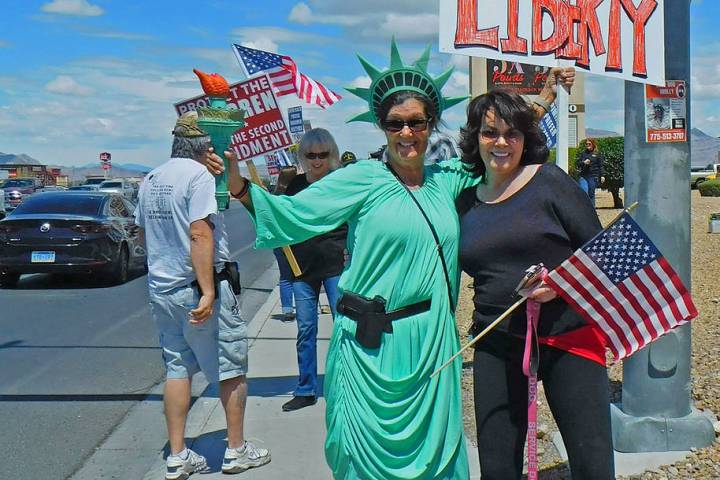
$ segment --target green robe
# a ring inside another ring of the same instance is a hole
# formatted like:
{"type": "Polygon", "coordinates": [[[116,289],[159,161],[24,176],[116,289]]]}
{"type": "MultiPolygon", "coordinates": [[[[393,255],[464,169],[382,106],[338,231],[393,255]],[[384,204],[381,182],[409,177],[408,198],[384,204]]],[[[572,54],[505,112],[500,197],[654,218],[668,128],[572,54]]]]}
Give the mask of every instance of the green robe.
{"type": "MultiPolygon", "coordinates": [[[[336,479],[393,480],[467,479],[469,475],[461,401],[461,364],[459,360],[431,380],[429,375],[459,349],[459,340],[441,264],[430,229],[405,189],[382,162],[369,160],[356,163],[334,172],[292,197],[273,196],[254,185],[251,190],[257,233],[256,247],[269,248],[296,243],[348,223],[348,249],[352,258],[339,280],[339,292],[349,291],[371,298],[379,294],[387,300],[387,311],[432,298],[431,311],[393,321],[393,333],[383,333],[380,349],[365,349],[354,338],[356,322],[341,315],[336,317],[326,364],[325,386],[327,435],[325,448],[327,461],[336,479]]],[[[458,259],[459,224],[453,201],[462,190],[476,182],[457,159],[426,167],[424,185],[412,193],[420,203],[436,229],[446,258],[455,304],[459,280],[458,259]]]]}

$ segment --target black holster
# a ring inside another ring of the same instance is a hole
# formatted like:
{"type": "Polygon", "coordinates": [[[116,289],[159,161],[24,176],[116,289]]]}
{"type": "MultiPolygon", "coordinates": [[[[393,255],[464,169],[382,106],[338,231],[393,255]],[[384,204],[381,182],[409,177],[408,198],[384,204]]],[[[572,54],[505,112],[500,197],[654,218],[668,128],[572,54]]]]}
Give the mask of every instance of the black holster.
{"type": "MultiPolygon", "coordinates": [[[[228,281],[235,295],[239,295],[242,289],[240,282],[239,271],[237,262],[229,262],[225,262],[224,267],[220,272],[214,271],[214,283],[217,297],[219,296],[217,292],[219,283],[225,280],[228,281]]],[[[199,284],[196,280],[191,283],[191,286],[196,288],[201,297],[203,293],[199,284]]]]}
{"type": "Polygon", "coordinates": [[[378,349],[381,343],[382,333],[393,333],[392,321],[417,314],[429,310],[431,305],[431,300],[422,301],[390,312],[386,312],[386,300],[378,295],[371,299],[351,292],[344,292],[336,307],[337,312],[357,322],[355,338],[363,347],[371,349],[378,349]]]}

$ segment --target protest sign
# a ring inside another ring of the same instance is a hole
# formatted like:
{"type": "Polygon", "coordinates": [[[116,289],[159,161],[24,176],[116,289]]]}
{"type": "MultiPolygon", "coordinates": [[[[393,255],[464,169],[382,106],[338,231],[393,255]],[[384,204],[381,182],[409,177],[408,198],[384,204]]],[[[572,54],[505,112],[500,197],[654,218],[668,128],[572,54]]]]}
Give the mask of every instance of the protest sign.
{"type": "MultiPolygon", "coordinates": [[[[228,106],[245,110],[245,126],[233,134],[230,146],[238,156],[238,160],[246,160],[278,150],[286,148],[292,144],[292,139],[285,123],[268,79],[266,75],[235,83],[230,86],[230,95],[227,100],[228,106]]],[[[200,107],[210,106],[209,97],[201,95],[175,104],[175,108],[178,115],[200,107]]]]}
{"type": "Polygon", "coordinates": [[[686,87],[684,81],[668,80],[664,86],[645,85],[645,113],[646,141],[650,143],[665,142],[687,142],[687,127],[686,87]]]}
{"type": "Polygon", "coordinates": [[[577,1],[574,5],[564,0],[440,0],[440,51],[450,53],[547,66],[566,65],[573,64],[577,67],[593,73],[645,83],[660,84],[664,83],[664,0],[591,0],[577,1]],[[652,45],[652,55],[648,55],[648,45],[652,45]]]}
{"type": "Polygon", "coordinates": [[[302,107],[300,106],[296,106],[288,108],[288,117],[289,129],[291,133],[296,134],[304,132],[303,120],[302,107]]]}

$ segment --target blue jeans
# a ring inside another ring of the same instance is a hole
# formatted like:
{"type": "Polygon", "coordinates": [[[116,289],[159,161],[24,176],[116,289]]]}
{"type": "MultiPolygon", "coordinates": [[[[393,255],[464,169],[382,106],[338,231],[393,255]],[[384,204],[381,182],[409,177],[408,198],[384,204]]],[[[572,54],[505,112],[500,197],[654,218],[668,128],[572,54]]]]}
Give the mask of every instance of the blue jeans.
{"type": "Polygon", "coordinates": [[[582,189],[587,193],[592,203],[593,207],[595,207],[595,191],[597,187],[597,179],[594,177],[579,177],[579,184],[582,189]]]}
{"type": "Polygon", "coordinates": [[[335,276],[319,281],[307,282],[299,280],[293,281],[293,292],[295,296],[296,310],[296,317],[298,332],[296,344],[299,374],[298,383],[293,396],[315,396],[317,392],[317,342],[318,320],[318,300],[321,283],[324,287],[332,311],[333,319],[336,313],[336,305],[338,298],[338,292],[337,288],[339,276],[335,276]]]}
{"type": "Polygon", "coordinates": [[[275,248],[273,252],[276,258],[280,274],[279,286],[280,292],[280,297],[283,314],[293,313],[293,302],[292,271],[284,254],[280,248],[275,248]]]}

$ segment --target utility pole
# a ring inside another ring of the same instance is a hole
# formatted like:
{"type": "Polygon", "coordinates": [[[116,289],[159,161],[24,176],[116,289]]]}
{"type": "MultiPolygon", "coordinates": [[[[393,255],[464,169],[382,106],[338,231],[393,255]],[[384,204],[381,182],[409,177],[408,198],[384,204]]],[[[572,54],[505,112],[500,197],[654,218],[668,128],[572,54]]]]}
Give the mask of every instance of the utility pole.
{"type": "MultiPolygon", "coordinates": [[[[625,190],[626,204],[639,202],[635,217],[674,268],[686,286],[690,287],[691,277],[690,250],[690,192],[689,185],[690,159],[690,102],[691,98],[689,32],[690,0],[674,0],[664,2],[665,54],[666,80],[686,80],[687,115],[686,120],[687,141],[675,143],[647,143],[645,136],[645,119],[644,84],[625,82],[625,190]]],[[[662,337],[624,361],[622,403],[613,405],[611,410],[614,448],[622,452],[675,451],[708,446],[714,441],[714,432],[710,419],[693,407],[691,396],[691,322],[662,337]]]]}

